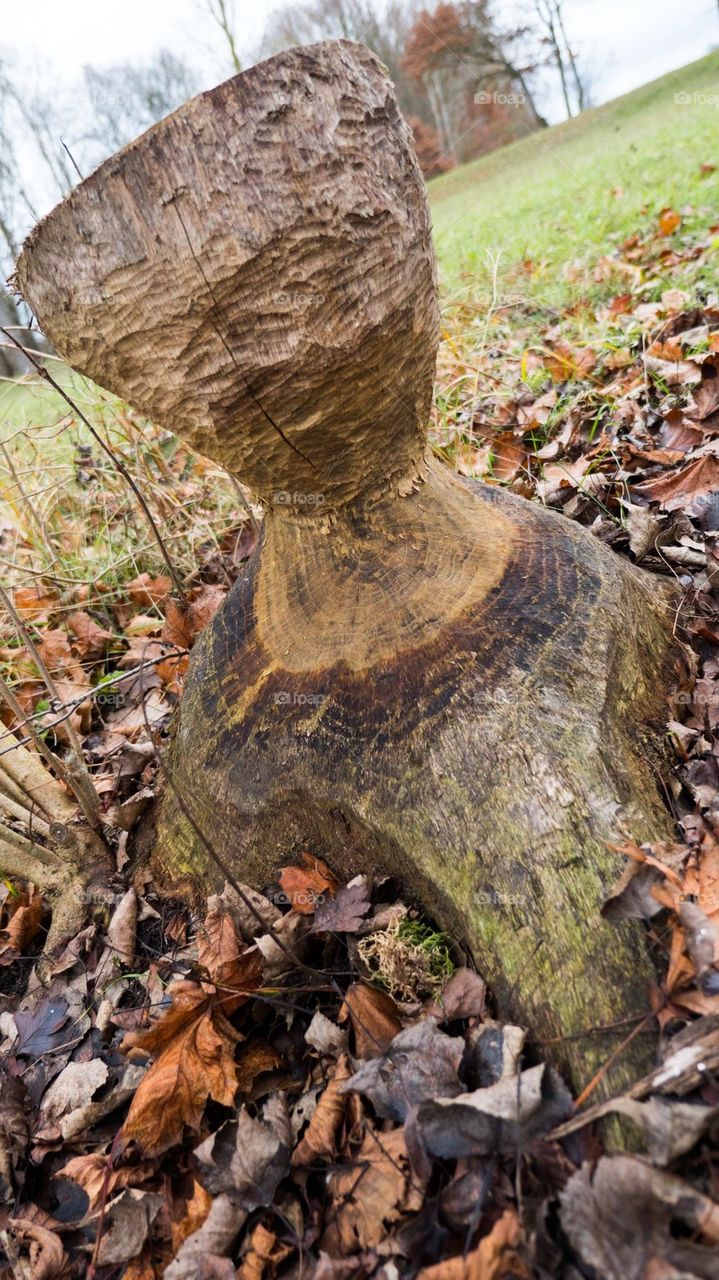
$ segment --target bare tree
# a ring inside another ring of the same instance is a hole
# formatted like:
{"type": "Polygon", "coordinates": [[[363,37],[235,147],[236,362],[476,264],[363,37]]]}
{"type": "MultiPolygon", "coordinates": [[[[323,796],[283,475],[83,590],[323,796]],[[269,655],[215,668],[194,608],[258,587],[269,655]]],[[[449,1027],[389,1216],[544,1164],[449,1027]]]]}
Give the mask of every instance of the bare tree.
{"type": "Polygon", "coordinates": [[[588,82],[586,75],[579,65],[568,39],[564,22],[562,0],[535,0],[535,9],[540,23],[542,42],[549,48],[549,61],[555,65],[558,71],[565,108],[568,118],[585,109],[589,104],[588,82]]]}
{"type": "Polygon", "coordinates": [[[232,67],[237,74],[243,69],[236,42],[236,31],[235,8],[234,0],[202,0],[202,6],[209,14],[219,29],[226,43],[232,67]]]}
{"type": "Polygon", "coordinates": [[[109,68],[84,67],[84,78],[91,109],[92,124],[82,141],[84,153],[94,164],[111,152],[119,149],[136,135],[173,110],[198,90],[197,75],[184,61],[167,49],[162,49],[155,57],[143,64],[125,62],[109,68]]]}

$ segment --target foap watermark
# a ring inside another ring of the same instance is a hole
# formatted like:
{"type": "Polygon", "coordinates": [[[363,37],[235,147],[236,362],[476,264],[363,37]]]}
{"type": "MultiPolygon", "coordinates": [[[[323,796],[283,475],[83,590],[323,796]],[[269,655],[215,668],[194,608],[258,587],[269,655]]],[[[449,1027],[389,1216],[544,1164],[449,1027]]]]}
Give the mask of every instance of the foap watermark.
{"type": "Polygon", "coordinates": [[[319,306],[325,302],[325,293],[298,289],[289,289],[276,292],[272,297],[276,305],[296,309],[301,309],[308,306],[319,306]]]}
{"type": "Polygon", "coordinates": [[[275,706],[299,706],[318,707],[322,706],[327,699],[327,695],[323,693],[311,693],[296,691],[280,690],[274,693],[273,700],[275,706]]]}
{"type": "Polygon", "coordinates": [[[273,496],[273,504],[281,506],[305,506],[309,507],[316,506],[322,506],[325,501],[325,495],[322,493],[309,493],[299,492],[277,491],[273,496]]]}
{"type": "Polygon", "coordinates": [[[474,103],[477,105],[500,105],[518,108],[526,103],[526,97],[522,92],[514,93],[516,92],[509,93],[498,91],[486,91],[482,90],[474,94],[474,103]]]}
{"type": "Polygon", "coordinates": [[[313,910],[327,900],[327,895],[322,892],[315,892],[311,890],[294,890],[291,896],[282,890],[269,890],[266,895],[272,903],[279,907],[298,908],[309,906],[313,910]]]}
{"type": "Polygon", "coordinates": [[[674,94],[673,100],[675,104],[684,106],[691,105],[699,106],[706,105],[715,107],[719,106],[719,93],[709,93],[701,91],[680,91],[674,94]]]}
{"type": "Polygon", "coordinates": [[[526,901],[526,895],[517,893],[511,894],[499,891],[492,887],[486,887],[475,894],[475,901],[477,905],[497,909],[504,909],[515,906],[520,908],[526,901]]]}

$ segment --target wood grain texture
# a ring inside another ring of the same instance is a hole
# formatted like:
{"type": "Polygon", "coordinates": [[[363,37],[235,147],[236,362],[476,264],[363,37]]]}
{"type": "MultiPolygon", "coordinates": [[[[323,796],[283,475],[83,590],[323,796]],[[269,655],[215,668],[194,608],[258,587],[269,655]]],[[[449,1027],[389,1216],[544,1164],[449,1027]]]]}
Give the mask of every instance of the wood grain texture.
{"type": "MultiPolygon", "coordinates": [[[[639,925],[609,926],[599,917],[603,895],[620,869],[608,846],[630,832],[640,841],[670,834],[656,782],[672,657],[670,596],[661,584],[627,564],[578,526],[501,490],[461,481],[428,455],[426,430],[438,333],[435,272],[424,186],[385,70],[368,50],[341,41],[284,53],[187,104],[97,171],[34,231],[18,264],[18,281],[52,340],[69,361],[238,474],[269,503],[260,549],[194,651],[169,760],[173,780],[202,828],[240,876],[261,886],[303,849],[326,858],[341,878],[359,871],[398,874],[415,900],[462,938],[491,984],[501,1013],[526,1024],[579,1088],[615,1048],[616,1038],[584,1034],[587,1028],[645,1013],[652,970],[639,925]]],[[[167,789],[161,806],[153,867],[166,884],[200,893],[215,880],[212,863],[167,789]]],[[[605,1085],[610,1089],[652,1061],[646,1041],[636,1041],[605,1085]]]]}
{"type": "Polygon", "coordinates": [[[347,42],[328,42],[278,55],[191,101],[100,167],[34,230],[17,264],[17,284],[67,362],[237,474],[269,502],[303,507],[318,495],[326,507],[419,467],[424,452],[438,335],[434,258],[424,184],[385,69],[367,48],[347,42]]]}
{"type": "MultiPolygon", "coordinates": [[[[171,754],[173,778],[200,825],[240,875],[259,885],[272,882],[278,867],[306,848],[327,859],[341,877],[364,871],[400,876],[409,893],[466,944],[492,988],[503,1016],[517,1019],[545,1041],[646,1012],[648,983],[654,976],[639,925],[611,926],[600,918],[601,903],[621,864],[608,847],[631,831],[637,840],[669,836],[669,820],[656,784],[670,668],[671,603],[660,587],[572,523],[500,491],[458,480],[436,463],[422,488],[382,513],[388,543],[406,537],[416,511],[421,607],[433,598],[432,615],[419,627],[408,606],[404,563],[385,558],[379,571],[379,537],[349,538],[344,520],[312,539],[304,529],[301,561],[286,553],[296,531],[275,527],[284,517],[269,516],[257,557],[195,649],[171,754]],[[268,611],[269,582],[284,585],[268,611]],[[446,556],[458,567],[447,592],[446,556]],[[467,564],[464,595],[455,589],[467,564]],[[275,615],[283,612],[284,647],[275,615]]],[[[205,853],[168,792],[162,805],[154,866],[159,877],[191,892],[214,874],[205,853]]],[[[545,1049],[577,1085],[584,1085],[618,1041],[593,1034],[545,1049]]],[[[633,1046],[606,1084],[610,1089],[652,1059],[645,1040],[633,1046]]]]}

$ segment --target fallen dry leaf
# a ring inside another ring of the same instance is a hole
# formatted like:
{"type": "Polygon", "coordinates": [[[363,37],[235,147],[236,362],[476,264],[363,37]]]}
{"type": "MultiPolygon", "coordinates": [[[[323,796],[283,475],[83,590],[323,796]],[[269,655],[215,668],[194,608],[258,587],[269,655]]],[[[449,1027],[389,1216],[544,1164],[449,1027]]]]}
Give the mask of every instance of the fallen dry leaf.
{"type": "Polygon", "coordinates": [[[370,899],[367,885],[363,877],[357,883],[353,883],[339,889],[334,897],[325,896],[317,906],[313,928],[315,932],[329,931],[336,932],[356,932],[361,926],[364,918],[370,909],[370,899]]]}
{"type": "Polygon", "coordinates": [[[670,236],[681,225],[682,219],[681,215],[676,211],[670,208],[664,208],[659,215],[659,233],[665,237],[670,236]]]}
{"type": "Polygon", "coordinates": [[[425,1146],[431,1154],[443,1159],[487,1154],[491,1152],[514,1151],[566,1118],[572,1106],[571,1094],[557,1072],[543,1063],[522,1072],[520,1076],[505,1076],[494,1084],[457,1097],[437,1098],[421,1103],[418,1115],[418,1124],[425,1146]]]}
{"type": "Polygon", "coordinates": [[[238,1280],[262,1280],[268,1270],[273,1276],[280,1262],[292,1252],[291,1246],[278,1244],[276,1234],[258,1222],[252,1232],[248,1248],[238,1271],[238,1280]]]}
{"type": "Polygon", "coordinates": [[[715,492],[719,486],[719,458],[713,453],[707,453],[684,466],[678,471],[667,474],[659,474],[634,486],[636,491],[653,500],[659,502],[663,509],[670,511],[689,508],[700,497],[715,492]]]}
{"type": "Polygon", "coordinates": [[[705,364],[703,368],[703,378],[693,395],[692,401],[685,412],[689,418],[701,421],[708,418],[719,409],[719,373],[713,364],[705,364]]]}
{"type": "Polygon", "coordinates": [[[121,1047],[125,1053],[148,1053],[155,1058],[135,1095],[121,1132],[125,1143],[135,1140],[144,1156],[158,1155],[181,1140],[185,1125],[196,1130],[209,1097],[229,1107],[233,1104],[237,1088],[237,1078],[234,1054],[239,1035],[212,1005],[212,997],[198,984],[182,980],[171,985],[171,1009],[151,1028],[126,1035],[121,1047]]]}
{"type": "Polygon", "coordinates": [[[513,480],[526,465],[529,454],[521,440],[516,439],[512,432],[505,432],[496,436],[491,442],[491,473],[494,478],[500,481],[507,482],[513,480]]]}
{"type": "Polygon", "coordinates": [[[171,579],[165,575],[159,575],[155,577],[146,572],[124,585],[124,591],[139,608],[146,608],[161,604],[167,599],[172,588],[171,579]]]}
{"type": "Polygon", "coordinates": [[[49,615],[57,603],[57,593],[47,590],[39,580],[33,587],[17,587],[13,592],[13,601],[18,613],[25,619],[38,623],[47,622],[49,615]]]}
{"type": "Polygon", "coordinates": [[[307,853],[303,853],[301,866],[288,866],[283,868],[279,876],[279,884],[293,909],[300,914],[307,915],[314,913],[318,902],[322,900],[325,894],[333,896],[336,890],[336,882],[329,869],[323,861],[307,853]]]}
{"type": "MultiPolygon", "coordinates": [[[[56,1232],[22,1214],[9,1220],[8,1225],[9,1235],[20,1249],[28,1251],[31,1268],[29,1272],[24,1270],[24,1274],[29,1276],[31,1280],[59,1280],[67,1274],[68,1259],[59,1236],[56,1232]]],[[[26,1211],[34,1206],[23,1206],[26,1211]]]]}
{"type": "Polygon", "coordinates": [[[655,1256],[674,1263],[680,1272],[707,1276],[715,1273],[716,1244],[719,1240],[719,1205],[673,1174],[657,1170],[635,1156],[603,1156],[596,1166],[586,1163],[571,1178],[560,1195],[560,1216],[563,1229],[584,1266],[605,1280],[627,1280],[628,1276],[644,1276],[650,1259],[655,1256]],[[671,1230],[673,1218],[681,1223],[686,1232],[712,1242],[713,1249],[692,1243],[698,1271],[688,1262],[684,1240],[674,1238],[671,1230]]]}
{"type": "Polygon", "coordinates": [[[326,1213],[326,1226],[322,1240],[322,1248],[331,1255],[345,1255],[377,1246],[385,1238],[388,1228],[407,1212],[418,1210],[422,1205],[423,1189],[417,1176],[411,1173],[403,1128],[381,1134],[368,1126],[361,1145],[350,1165],[330,1174],[327,1180],[329,1203],[326,1213]]]}
{"type": "Polygon", "coordinates": [[[289,1170],[289,1152],[282,1136],[264,1119],[255,1119],[243,1105],[236,1120],[229,1120],[194,1150],[193,1159],[201,1183],[214,1197],[226,1193],[237,1207],[249,1211],[270,1204],[278,1184],[289,1170]]]}
{"type": "Polygon", "coordinates": [[[10,913],[10,917],[0,931],[0,965],[12,964],[17,956],[23,953],[40,929],[45,909],[45,905],[39,890],[35,885],[29,884],[26,888],[9,897],[5,905],[10,913]]]}
{"type": "Polygon", "coordinates": [[[103,1195],[107,1196],[130,1185],[137,1185],[150,1178],[157,1171],[155,1162],[144,1162],[137,1164],[114,1167],[109,1156],[94,1152],[72,1158],[58,1170],[55,1176],[70,1178],[82,1188],[88,1197],[90,1212],[98,1205],[103,1195]]]}
{"type": "Polygon", "coordinates": [[[77,649],[82,656],[97,656],[103,654],[108,644],[115,638],[114,633],[104,628],[92,618],[90,614],[82,610],[78,610],[70,615],[67,620],[67,624],[74,636],[77,649]]]}
{"type": "Polygon", "coordinates": [[[337,1140],[345,1115],[347,1100],[342,1086],[350,1079],[352,1074],[347,1055],[343,1054],[337,1061],[331,1078],[319,1099],[306,1131],[294,1151],[292,1157],[292,1165],[310,1164],[319,1159],[332,1160],[337,1153],[337,1140]]]}
{"type": "Polygon", "coordinates": [[[452,1098],[464,1092],[457,1073],[466,1047],[463,1036],[451,1037],[440,1031],[434,1018],[427,1017],[397,1034],[382,1057],[375,1057],[364,1063],[341,1089],[341,1093],[357,1092],[367,1097],[380,1117],[405,1122],[409,1111],[428,1099],[452,1098]]]}
{"type": "Polygon", "coordinates": [[[220,1001],[223,1012],[229,1014],[235,1011],[259,985],[262,976],[263,958],[257,947],[249,948],[240,937],[233,915],[225,901],[216,894],[208,900],[208,911],[203,925],[198,934],[198,962],[206,970],[214,984],[221,989],[220,1001]]]}
{"type": "Polygon", "coordinates": [[[396,1003],[387,993],[363,983],[353,983],[347,988],[343,1009],[340,1014],[340,1021],[344,1021],[349,1016],[355,1036],[355,1056],[360,1059],[377,1057],[386,1052],[395,1035],[403,1028],[396,1003]]]}
{"type": "Polygon", "coordinates": [[[531,1272],[520,1251],[522,1240],[522,1231],[516,1212],[512,1207],[505,1210],[487,1235],[483,1237],[476,1249],[467,1254],[451,1258],[420,1270],[417,1280],[530,1280],[531,1272]]]}

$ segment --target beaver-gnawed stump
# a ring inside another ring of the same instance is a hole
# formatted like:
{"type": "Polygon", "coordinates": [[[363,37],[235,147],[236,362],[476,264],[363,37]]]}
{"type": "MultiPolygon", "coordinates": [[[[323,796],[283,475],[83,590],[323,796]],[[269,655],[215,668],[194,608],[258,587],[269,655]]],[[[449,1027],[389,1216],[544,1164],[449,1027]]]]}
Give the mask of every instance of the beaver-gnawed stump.
{"type": "MultiPolygon", "coordinates": [[[[671,610],[666,590],[576,525],[504,491],[463,481],[431,457],[426,437],[438,336],[435,268],[424,184],[384,66],[362,45],[332,41],[283,53],[186,104],[104,165],[32,232],[18,265],[18,283],[57,348],[73,365],[246,481],[267,505],[260,549],[195,647],[169,760],[173,780],[200,827],[242,878],[262,886],[299,850],[321,855],[342,879],[359,871],[395,873],[434,917],[465,942],[491,985],[501,1014],[526,1024],[577,1086],[585,1083],[618,1043],[616,1034],[576,1034],[646,1012],[651,969],[640,925],[608,925],[599,917],[603,896],[619,867],[610,843],[666,837],[670,826],[655,782],[671,665],[671,610]]],[[[166,884],[210,889],[217,873],[167,788],[160,810],[155,868],[166,884]]],[[[647,1040],[635,1041],[609,1079],[610,1087],[647,1064],[647,1040]]]]}

